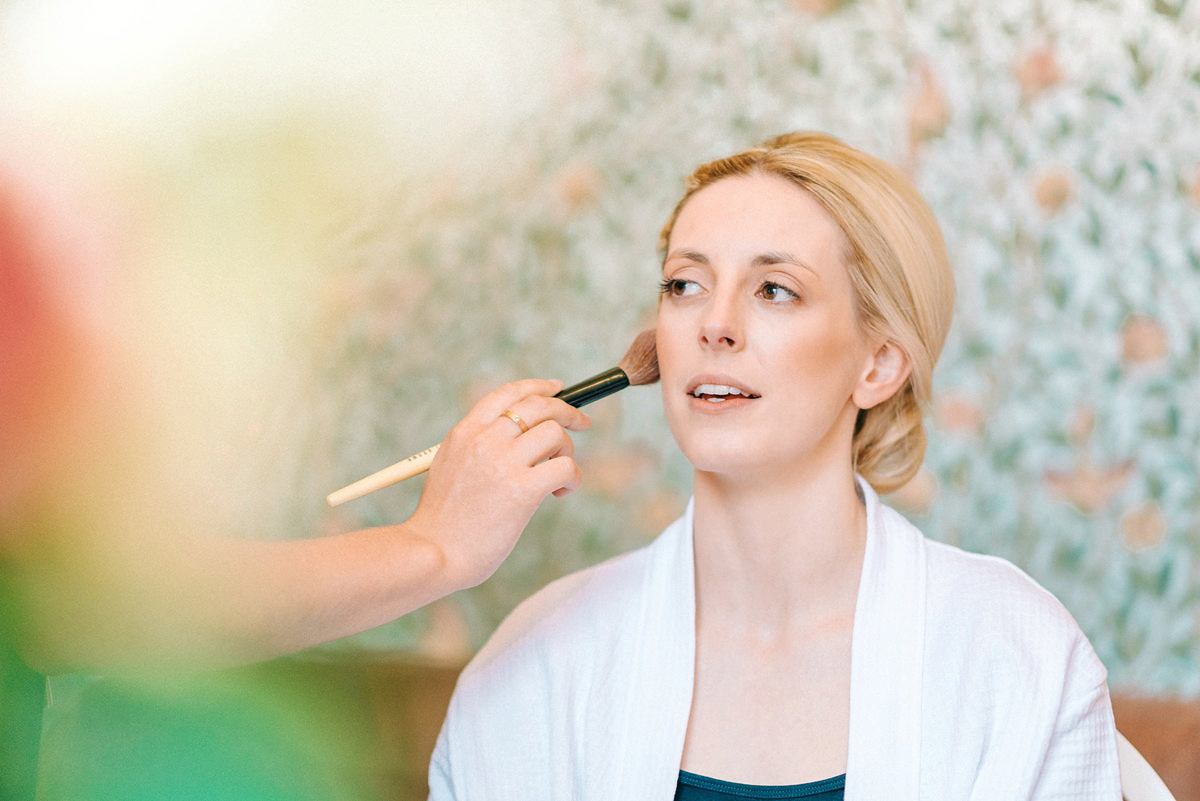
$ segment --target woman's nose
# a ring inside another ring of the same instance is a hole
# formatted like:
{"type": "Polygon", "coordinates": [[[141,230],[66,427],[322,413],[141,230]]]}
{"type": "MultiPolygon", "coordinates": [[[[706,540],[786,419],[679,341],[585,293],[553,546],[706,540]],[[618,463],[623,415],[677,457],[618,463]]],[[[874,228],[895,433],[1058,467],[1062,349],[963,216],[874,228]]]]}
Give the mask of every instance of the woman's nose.
{"type": "Polygon", "coordinates": [[[714,297],[701,321],[699,336],[700,344],[706,347],[717,349],[739,349],[743,342],[743,334],[736,299],[727,297],[714,297]]]}

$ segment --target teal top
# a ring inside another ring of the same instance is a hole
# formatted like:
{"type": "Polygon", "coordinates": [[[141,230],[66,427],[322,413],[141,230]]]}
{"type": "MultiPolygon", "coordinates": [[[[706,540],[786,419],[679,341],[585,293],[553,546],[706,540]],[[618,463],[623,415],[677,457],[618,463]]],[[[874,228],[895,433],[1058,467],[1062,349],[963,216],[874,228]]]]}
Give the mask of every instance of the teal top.
{"type": "Polygon", "coordinates": [[[774,785],[770,786],[733,783],[694,774],[681,770],[674,799],[678,801],[727,801],[731,799],[803,799],[807,801],[844,801],[845,774],[825,780],[793,785],[774,785]]]}

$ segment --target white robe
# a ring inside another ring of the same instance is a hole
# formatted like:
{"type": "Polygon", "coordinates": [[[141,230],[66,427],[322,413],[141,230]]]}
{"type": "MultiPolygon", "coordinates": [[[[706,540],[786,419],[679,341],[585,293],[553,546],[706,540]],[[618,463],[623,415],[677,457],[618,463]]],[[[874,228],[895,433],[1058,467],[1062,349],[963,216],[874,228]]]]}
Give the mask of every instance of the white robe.
{"type": "MultiPolygon", "coordinates": [[[[868,536],[853,630],[849,746],[845,797],[850,801],[1073,799],[1120,799],[1116,738],[1104,667],[1070,615],[1054,597],[1009,563],[928,540],[860,481],[866,498],[868,536]]],[[[430,767],[431,800],[508,801],[591,799],[670,801],[675,792],[692,698],[695,646],[695,607],[691,504],[685,514],[648,546],[555,581],[517,607],[460,676],[430,767]]]]}

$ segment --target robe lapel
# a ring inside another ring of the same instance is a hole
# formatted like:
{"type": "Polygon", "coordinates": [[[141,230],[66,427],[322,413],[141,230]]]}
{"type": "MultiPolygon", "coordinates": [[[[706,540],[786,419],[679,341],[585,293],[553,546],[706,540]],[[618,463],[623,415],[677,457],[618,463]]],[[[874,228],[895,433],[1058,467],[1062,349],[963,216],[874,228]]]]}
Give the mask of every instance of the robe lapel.
{"type": "MultiPolygon", "coordinates": [[[[919,795],[926,572],[923,536],[901,516],[881,504],[873,490],[861,480],[868,516],[868,534],[852,639],[850,734],[846,799],[852,801],[887,798],[891,801],[915,801],[919,795]]],[[[644,574],[640,615],[620,638],[630,645],[626,654],[604,680],[608,690],[599,696],[620,701],[624,724],[618,724],[609,780],[596,787],[600,797],[620,800],[636,798],[669,800],[673,797],[686,734],[694,682],[695,632],[695,602],[692,504],[684,515],[659,537],[644,574]]]]}
{"type": "Polygon", "coordinates": [[[873,490],[860,478],[868,515],[866,552],[856,608],[852,647],[850,731],[846,801],[887,798],[891,801],[914,801],[919,797],[922,691],[925,615],[926,562],[923,536],[897,513],[882,505],[873,490]]]}
{"type": "Polygon", "coordinates": [[[690,712],[694,679],[695,629],[694,560],[692,534],[693,509],[690,502],[684,515],[663,533],[652,547],[654,552],[645,572],[640,615],[631,631],[623,633],[632,640],[630,658],[624,659],[610,677],[613,697],[623,699],[626,725],[620,726],[609,791],[603,797],[619,801],[637,798],[652,801],[670,801],[674,796],[690,712]]]}

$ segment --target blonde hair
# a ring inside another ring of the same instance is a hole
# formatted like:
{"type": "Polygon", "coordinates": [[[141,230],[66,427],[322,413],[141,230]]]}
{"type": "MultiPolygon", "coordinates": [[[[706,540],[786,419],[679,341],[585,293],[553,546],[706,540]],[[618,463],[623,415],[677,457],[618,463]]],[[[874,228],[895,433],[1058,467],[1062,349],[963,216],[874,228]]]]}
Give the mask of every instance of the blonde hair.
{"type": "Polygon", "coordinates": [[[908,357],[912,367],[906,383],[889,399],[859,412],[852,443],[853,468],[878,491],[885,494],[904,485],[919,469],[927,446],[922,410],[932,397],[932,373],[952,320],[955,288],[953,275],[938,222],[909,179],[899,170],[828,135],[800,131],[773,138],[754,148],[701,166],[687,179],[687,189],[660,234],[659,247],[663,254],[680,211],[695,192],[723,178],[760,172],[787,178],[817,200],[843,231],[846,250],[844,257],[854,290],[859,320],[868,336],[895,343],[908,357]]]}

